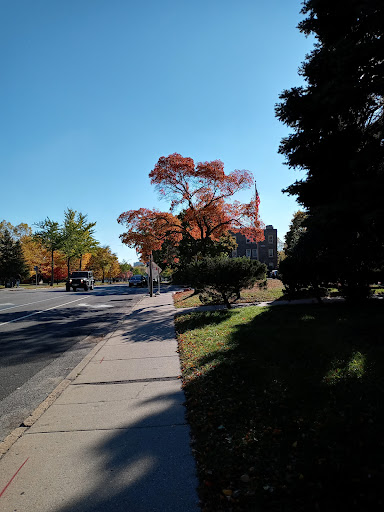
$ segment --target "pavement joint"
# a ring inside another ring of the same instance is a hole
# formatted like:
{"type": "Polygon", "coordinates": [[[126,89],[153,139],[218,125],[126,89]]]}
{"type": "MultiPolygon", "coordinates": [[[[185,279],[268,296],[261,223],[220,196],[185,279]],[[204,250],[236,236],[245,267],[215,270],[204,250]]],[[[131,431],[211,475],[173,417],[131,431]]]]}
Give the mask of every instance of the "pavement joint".
{"type": "Polygon", "coordinates": [[[159,382],[176,380],[180,380],[182,376],[169,376],[165,377],[159,377],[139,379],[130,379],[111,381],[107,381],[85,382],[80,382],[78,383],[74,382],[70,385],[75,386],[101,385],[120,384],[125,384],[141,382],[147,383],[152,382],[159,382]]]}

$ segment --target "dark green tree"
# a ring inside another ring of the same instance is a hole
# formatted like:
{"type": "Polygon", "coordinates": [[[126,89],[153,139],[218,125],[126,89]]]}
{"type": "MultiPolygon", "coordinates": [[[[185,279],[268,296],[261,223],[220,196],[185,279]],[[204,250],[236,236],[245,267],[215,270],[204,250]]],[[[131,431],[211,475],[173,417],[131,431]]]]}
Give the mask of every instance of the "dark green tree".
{"type": "Polygon", "coordinates": [[[28,273],[28,269],[24,259],[21,243],[19,240],[14,240],[8,229],[5,229],[0,236],[0,280],[5,285],[7,281],[12,282],[27,277],[28,273]]]}
{"type": "Polygon", "coordinates": [[[213,258],[207,257],[190,264],[187,268],[188,280],[197,292],[201,292],[202,299],[204,295],[210,300],[220,300],[230,309],[231,303],[239,298],[241,290],[252,286],[256,281],[265,279],[266,273],[266,266],[258,261],[247,258],[230,258],[226,256],[219,256],[213,258]]]}
{"type": "Polygon", "coordinates": [[[34,233],[34,238],[42,243],[45,248],[50,251],[51,257],[51,281],[50,285],[53,286],[54,278],[54,252],[61,249],[63,242],[63,235],[62,230],[58,222],[52,221],[48,217],[44,220],[36,224],[39,230],[34,233]]]}
{"type": "Polygon", "coordinates": [[[307,85],[284,91],[276,108],[276,116],[294,131],[281,141],[279,152],[286,156],[287,164],[292,168],[306,171],[306,177],[289,186],[284,192],[297,196],[298,202],[304,206],[308,215],[305,223],[307,232],[300,242],[301,249],[311,255],[312,265],[323,281],[339,280],[349,295],[365,294],[374,270],[384,266],[384,155],[383,133],[384,129],[383,97],[384,87],[384,3],[380,0],[307,0],[301,12],[307,16],[298,26],[305,35],[313,34],[317,40],[313,50],[299,70],[307,85]]]}

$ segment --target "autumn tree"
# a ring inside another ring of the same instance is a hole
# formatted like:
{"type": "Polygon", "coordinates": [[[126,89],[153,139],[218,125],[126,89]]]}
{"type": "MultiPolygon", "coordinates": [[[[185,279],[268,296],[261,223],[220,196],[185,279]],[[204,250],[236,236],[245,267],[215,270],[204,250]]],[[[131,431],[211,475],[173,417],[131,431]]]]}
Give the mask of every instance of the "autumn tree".
{"type": "Polygon", "coordinates": [[[120,271],[120,265],[117,269],[114,263],[118,262],[117,256],[111,252],[110,246],[105,246],[101,247],[97,247],[92,255],[88,264],[87,268],[94,271],[95,275],[98,279],[101,279],[103,284],[105,282],[105,278],[111,276],[116,277],[120,271]]]}
{"type": "Polygon", "coordinates": [[[169,211],[164,212],[142,208],[125,212],[120,215],[118,222],[126,226],[127,230],[120,237],[125,244],[134,248],[145,258],[153,251],[160,250],[164,243],[178,247],[182,242],[189,246],[191,254],[205,256],[211,245],[230,232],[240,232],[254,241],[261,241],[264,236],[258,214],[259,204],[257,197],[246,204],[237,201],[229,202],[237,192],[250,188],[253,184],[253,176],[247,171],[236,170],[226,175],[224,171],[224,164],[219,160],[195,164],[193,160],[175,153],[166,157],[161,157],[149,175],[151,182],[156,188],[161,198],[169,202],[170,206],[169,211]]]}
{"type": "Polygon", "coordinates": [[[119,262],[119,266],[120,270],[118,277],[125,280],[129,279],[133,274],[133,269],[132,265],[127,262],[128,261],[123,260],[122,262],[119,262]]]}
{"type": "Polygon", "coordinates": [[[283,92],[276,108],[277,117],[293,130],[290,135],[282,140],[279,152],[285,156],[289,167],[306,171],[306,177],[295,182],[284,191],[295,196],[307,212],[306,233],[300,242],[301,248],[312,255],[312,269],[323,270],[322,280],[326,282],[338,278],[348,295],[365,294],[374,269],[384,268],[384,210],[382,206],[384,194],[384,99],[383,95],[384,55],[384,3],[380,0],[307,0],[302,11],[307,17],[299,24],[300,31],[316,38],[314,49],[299,70],[307,84],[283,92]]]}
{"type": "Polygon", "coordinates": [[[21,240],[27,236],[32,236],[32,230],[29,225],[25,223],[21,223],[15,226],[14,226],[8,221],[4,220],[0,222],[0,235],[4,234],[5,230],[9,230],[8,231],[13,239],[14,240],[21,240]]]}
{"type": "Polygon", "coordinates": [[[38,281],[43,278],[49,279],[50,275],[50,254],[48,250],[42,245],[41,241],[37,240],[32,236],[26,236],[22,238],[21,243],[24,257],[29,270],[30,277],[35,274],[34,266],[37,266],[39,270],[38,271],[38,281]]]}
{"type": "Polygon", "coordinates": [[[87,253],[92,252],[95,250],[98,244],[94,237],[94,227],[97,222],[88,222],[87,215],[86,215],[69,208],[64,212],[64,221],[61,234],[62,234],[62,240],[61,249],[67,258],[67,271],[69,277],[70,271],[70,263],[73,258],[79,258],[79,268],[81,271],[82,265],[82,256],[87,253]]]}
{"type": "Polygon", "coordinates": [[[44,276],[49,276],[48,272],[49,256],[46,250],[39,240],[35,240],[33,237],[33,233],[31,227],[24,222],[14,226],[8,221],[4,220],[0,222],[0,237],[7,230],[14,242],[19,241],[22,249],[24,260],[29,272],[29,276],[24,276],[27,277],[32,276],[35,272],[34,267],[38,266],[39,280],[44,276]]]}

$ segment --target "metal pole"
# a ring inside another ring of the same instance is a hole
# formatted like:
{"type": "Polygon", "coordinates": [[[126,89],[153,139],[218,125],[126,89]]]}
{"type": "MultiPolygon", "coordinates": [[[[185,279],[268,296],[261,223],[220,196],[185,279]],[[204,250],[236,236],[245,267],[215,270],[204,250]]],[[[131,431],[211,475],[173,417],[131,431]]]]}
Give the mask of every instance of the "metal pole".
{"type": "Polygon", "coordinates": [[[149,279],[150,283],[149,290],[150,297],[153,297],[153,270],[152,266],[153,262],[153,257],[151,252],[150,257],[150,266],[149,279]]]}

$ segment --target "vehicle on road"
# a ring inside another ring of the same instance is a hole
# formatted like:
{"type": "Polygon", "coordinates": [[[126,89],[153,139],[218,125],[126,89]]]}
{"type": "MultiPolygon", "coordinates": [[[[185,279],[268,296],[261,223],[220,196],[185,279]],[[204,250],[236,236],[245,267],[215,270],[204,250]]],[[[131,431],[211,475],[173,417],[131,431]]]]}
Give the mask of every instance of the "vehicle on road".
{"type": "Polygon", "coordinates": [[[75,271],[70,274],[69,278],[66,282],[66,291],[70,291],[72,287],[73,291],[75,291],[79,288],[83,288],[84,291],[93,290],[95,281],[93,275],[93,271],[75,271]]]}
{"type": "Polygon", "coordinates": [[[145,276],[141,275],[133,275],[133,276],[129,278],[129,287],[143,287],[147,286],[147,280],[145,276]]]}

